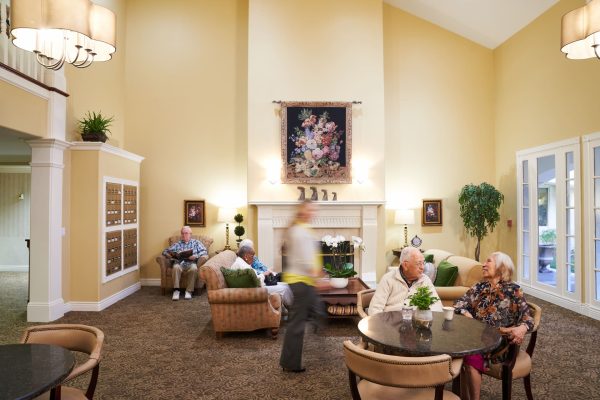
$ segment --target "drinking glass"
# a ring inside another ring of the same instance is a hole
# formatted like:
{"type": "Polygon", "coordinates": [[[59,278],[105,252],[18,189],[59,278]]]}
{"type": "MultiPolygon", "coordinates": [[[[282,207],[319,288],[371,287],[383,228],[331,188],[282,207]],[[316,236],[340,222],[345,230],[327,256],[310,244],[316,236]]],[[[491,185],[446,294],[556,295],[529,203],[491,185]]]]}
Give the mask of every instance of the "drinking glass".
{"type": "Polygon", "coordinates": [[[413,309],[411,306],[408,306],[406,305],[402,307],[402,317],[404,320],[408,320],[412,319],[413,309]]]}

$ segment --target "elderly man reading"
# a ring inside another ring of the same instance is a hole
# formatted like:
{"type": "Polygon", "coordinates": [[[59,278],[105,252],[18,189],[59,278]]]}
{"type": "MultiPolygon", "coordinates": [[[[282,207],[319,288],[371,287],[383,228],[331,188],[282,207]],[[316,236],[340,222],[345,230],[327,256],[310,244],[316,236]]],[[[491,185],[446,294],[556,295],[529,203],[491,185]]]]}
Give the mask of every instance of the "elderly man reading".
{"type": "MultiPolygon", "coordinates": [[[[404,304],[408,304],[408,297],[415,293],[418,287],[428,286],[433,296],[439,297],[432,282],[427,275],[423,274],[424,268],[424,257],[418,249],[413,247],[407,247],[402,250],[400,258],[400,266],[398,270],[389,272],[384,275],[378,285],[375,293],[370,303],[368,311],[370,315],[385,311],[396,311],[401,309],[404,304]]],[[[434,311],[442,311],[442,302],[439,300],[430,307],[434,311]]]]}

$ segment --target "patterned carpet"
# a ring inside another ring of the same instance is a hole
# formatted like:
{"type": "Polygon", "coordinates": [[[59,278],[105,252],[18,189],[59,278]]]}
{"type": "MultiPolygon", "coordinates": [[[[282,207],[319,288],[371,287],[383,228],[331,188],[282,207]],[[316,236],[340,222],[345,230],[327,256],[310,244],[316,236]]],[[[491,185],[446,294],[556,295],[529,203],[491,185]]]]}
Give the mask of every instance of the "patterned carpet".
{"type": "MultiPolygon", "coordinates": [[[[212,328],[206,293],[189,301],[172,302],[168,296],[161,296],[159,287],[145,287],[139,291],[102,312],[73,312],[56,322],[89,324],[102,329],[106,335],[103,360],[95,399],[334,399],[350,399],[341,343],[346,339],[358,340],[355,324],[352,320],[332,320],[321,335],[306,334],[304,357],[307,372],[302,374],[283,373],[278,365],[284,326],[277,340],[271,340],[264,331],[230,334],[216,341],[212,328]]],[[[534,398],[543,400],[600,399],[600,348],[599,344],[600,322],[566,310],[530,296],[529,300],[538,303],[544,311],[534,361],[532,380],[534,398]]],[[[25,273],[2,273],[0,277],[0,344],[17,342],[26,323],[25,314],[27,286],[25,273]]],[[[482,400],[501,399],[500,383],[485,376],[482,392],[482,400]]],[[[521,380],[513,383],[514,399],[526,399],[521,380]]],[[[79,385],[84,387],[88,382],[82,381],[79,385]]]]}

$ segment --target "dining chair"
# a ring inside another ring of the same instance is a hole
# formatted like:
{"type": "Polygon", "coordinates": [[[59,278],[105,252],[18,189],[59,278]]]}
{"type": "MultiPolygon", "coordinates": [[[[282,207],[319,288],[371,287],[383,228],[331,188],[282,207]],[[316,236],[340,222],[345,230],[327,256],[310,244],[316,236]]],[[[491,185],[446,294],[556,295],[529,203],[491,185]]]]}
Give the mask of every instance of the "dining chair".
{"type": "Polygon", "coordinates": [[[537,339],[537,332],[541,318],[541,309],[538,305],[528,302],[530,312],[534,320],[534,326],[530,334],[530,338],[526,350],[521,350],[519,345],[509,344],[507,358],[503,363],[495,364],[491,364],[490,369],[483,373],[497,379],[502,380],[502,400],[510,400],[512,395],[512,380],[523,378],[526,395],[528,400],[533,400],[530,375],[532,367],[532,358],[537,339]]]}
{"type": "Polygon", "coordinates": [[[409,357],[388,355],[374,352],[364,349],[348,340],[344,344],[345,361],[349,372],[349,382],[353,400],[370,399],[410,399],[461,400],[458,396],[451,392],[444,390],[444,384],[451,381],[459,374],[463,359],[452,359],[448,354],[423,357],[409,357]],[[357,377],[361,378],[357,384],[357,377]]]}
{"type": "Polygon", "coordinates": [[[360,318],[364,318],[368,316],[368,308],[371,300],[374,295],[376,289],[367,289],[357,292],[357,311],[360,318]]]}
{"type": "MultiPolygon", "coordinates": [[[[91,326],[76,324],[52,324],[50,325],[44,325],[32,326],[26,329],[21,339],[21,343],[34,344],[50,344],[60,346],[76,352],[84,353],[89,355],[88,359],[81,363],[77,363],[69,375],[61,382],[61,386],[56,388],[58,396],[61,400],[82,399],[93,399],[98,378],[101,354],[104,338],[103,332],[99,329],[91,326]],[[62,385],[65,383],[89,371],[92,371],[88,387],[85,393],[80,389],[62,385]]],[[[50,394],[49,392],[44,395],[40,398],[47,398],[50,394]]]]}

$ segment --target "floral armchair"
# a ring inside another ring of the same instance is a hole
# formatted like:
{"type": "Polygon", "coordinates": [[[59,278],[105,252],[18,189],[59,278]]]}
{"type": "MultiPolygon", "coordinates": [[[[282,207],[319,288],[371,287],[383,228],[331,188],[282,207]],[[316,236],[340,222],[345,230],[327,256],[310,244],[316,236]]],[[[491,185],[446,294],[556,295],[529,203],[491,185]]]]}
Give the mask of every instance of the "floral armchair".
{"type": "MultiPolygon", "coordinates": [[[[161,291],[163,295],[169,292],[173,289],[172,270],[173,261],[162,254],[155,258],[161,270],[161,291]]],[[[202,243],[208,252],[210,252],[210,247],[213,243],[213,239],[207,236],[199,235],[192,235],[191,238],[198,240],[202,243]]],[[[206,284],[200,278],[199,272],[195,285],[195,290],[198,295],[206,284]]],[[[198,261],[198,270],[208,260],[209,256],[202,256],[198,261]]],[[[173,236],[168,239],[168,246],[170,246],[174,243],[180,240],[180,236],[173,236]]],[[[180,282],[181,287],[185,287],[185,282],[180,282]]]]}

